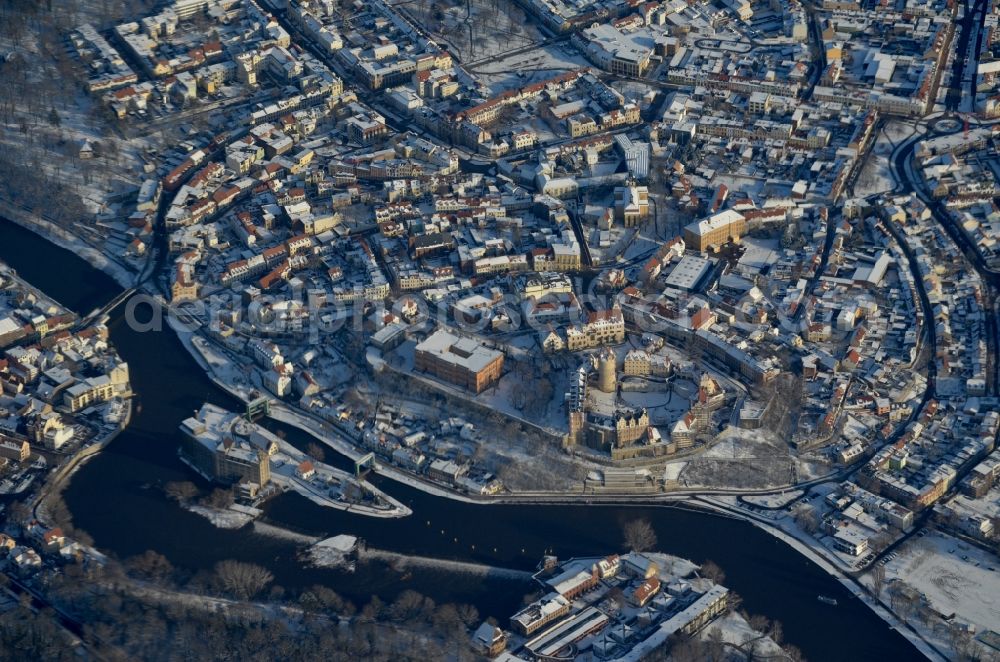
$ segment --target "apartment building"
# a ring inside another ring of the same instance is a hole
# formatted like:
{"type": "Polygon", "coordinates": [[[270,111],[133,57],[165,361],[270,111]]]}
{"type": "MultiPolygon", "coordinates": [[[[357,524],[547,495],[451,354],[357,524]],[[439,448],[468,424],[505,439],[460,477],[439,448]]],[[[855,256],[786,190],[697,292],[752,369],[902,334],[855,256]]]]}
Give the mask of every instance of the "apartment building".
{"type": "Polygon", "coordinates": [[[64,402],[71,412],[76,412],[85,408],[94,403],[104,402],[111,399],[114,394],[114,387],[110,378],[106,375],[87,379],[67,389],[64,395],[64,402]]]}
{"type": "Polygon", "coordinates": [[[4,458],[21,462],[23,462],[30,457],[30,446],[27,441],[19,441],[7,438],[0,440],[0,458],[4,458]]]}

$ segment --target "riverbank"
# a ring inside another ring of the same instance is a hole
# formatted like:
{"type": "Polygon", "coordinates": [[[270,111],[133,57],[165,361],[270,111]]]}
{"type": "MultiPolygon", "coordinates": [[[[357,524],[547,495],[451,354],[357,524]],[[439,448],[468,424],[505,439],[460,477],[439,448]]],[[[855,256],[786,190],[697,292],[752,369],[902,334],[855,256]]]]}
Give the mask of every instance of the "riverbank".
{"type": "MultiPolygon", "coordinates": [[[[651,504],[699,509],[749,523],[790,547],[834,578],[890,627],[904,637],[928,659],[947,661],[948,657],[923,638],[915,629],[902,622],[893,612],[872,598],[859,581],[843,572],[813,540],[804,540],[772,524],[715,500],[704,491],[676,492],[644,497],[643,501],[651,504]]],[[[635,501],[635,495],[600,495],[557,492],[473,497],[440,487],[389,466],[379,465],[378,474],[431,495],[476,505],[495,505],[524,503],[611,505],[635,501]]],[[[319,418],[277,402],[271,409],[270,417],[300,430],[352,460],[357,460],[363,454],[345,439],[342,432],[319,418]]],[[[456,571],[477,565],[420,557],[414,557],[372,549],[367,557],[400,562],[412,559],[417,565],[430,563],[438,566],[454,563],[456,571]]],[[[182,343],[201,365],[207,369],[208,364],[195,345],[182,339],[182,343]]],[[[787,492],[787,487],[750,492],[731,491],[732,495],[766,495],[787,492]]],[[[796,487],[802,488],[833,479],[827,476],[796,487]]],[[[359,561],[365,557],[359,554],[359,561]]]]}
{"type": "MultiPolygon", "coordinates": [[[[125,389],[116,393],[115,401],[123,403],[117,422],[112,429],[107,430],[102,426],[90,441],[71,454],[54,453],[49,456],[62,460],[45,478],[44,483],[28,504],[35,519],[47,527],[53,526],[46,502],[53,495],[60,494],[66,482],[89,460],[101,452],[129,427],[133,417],[134,395],[130,384],[125,389]]],[[[10,207],[9,202],[0,200],[0,214],[8,214],[9,218],[0,217],[0,221],[7,220],[17,230],[12,238],[5,229],[0,245],[9,245],[19,249],[25,244],[36,239],[56,245],[85,260],[89,257],[88,265],[95,268],[110,267],[109,263],[93,250],[85,246],[83,242],[45,220],[10,207]]],[[[56,296],[20,273],[20,265],[4,260],[5,274],[16,279],[18,286],[60,313],[72,314],[73,320],[72,328],[79,329],[85,326],[93,327],[95,322],[85,319],[78,305],[80,301],[63,301],[63,296],[56,296]],[[12,271],[7,274],[8,266],[12,271]]],[[[51,269],[52,273],[59,274],[61,269],[51,269]]],[[[50,335],[56,331],[56,327],[49,330],[50,335]]],[[[58,407],[61,400],[51,403],[58,407]]],[[[34,395],[29,389],[24,395],[34,395]]],[[[31,254],[30,250],[23,255],[31,254]]]]}
{"type": "Polygon", "coordinates": [[[805,539],[793,534],[770,522],[718,501],[703,497],[690,500],[691,504],[707,511],[735,518],[749,523],[788,545],[828,573],[884,621],[894,630],[903,636],[928,659],[948,662],[950,658],[927,641],[913,628],[902,621],[889,609],[875,600],[858,579],[847,574],[833,561],[826,556],[826,550],[820,547],[815,539],[805,539]]]}
{"type": "Polygon", "coordinates": [[[83,464],[101,452],[122,433],[126,430],[131,421],[133,408],[133,402],[131,398],[127,402],[122,420],[114,431],[102,438],[81,449],[60,466],[46,481],[36,498],[32,502],[31,507],[34,517],[45,526],[51,528],[54,524],[49,520],[44,501],[54,494],[60,494],[65,482],[70,479],[83,464]]]}
{"type": "MultiPolygon", "coordinates": [[[[324,507],[338,509],[369,517],[382,518],[391,518],[406,517],[412,514],[411,510],[406,506],[387,494],[370,485],[364,485],[378,499],[388,504],[389,508],[379,508],[364,504],[344,502],[329,498],[303,486],[290,479],[284,480],[278,479],[274,480],[288,490],[294,491],[324,507]]],[[[194,342],[199,336],[185,328],[183,324],[172,316],[167,315],[168,324],[175,333],[183,346],[205,372],[209,379],[221,389],[246,404],[248,398],[248,392],[221,378],[212,367],[209,361],[194,342]]],[[[324,465],[325,469],[335,472],[338,478],[344,481],[357,481],[352,476],[338,469],[324,465]]]]}
{"type": "Polygon", "coordinates": [[[58,246],[77,255],[93,267],[109,276],[124,289],[129,289],[136,284],[139,274],[91,245],[76,235],[33,213],[18,207],[9,201],[0,199],[0,216],[58,246]]]}
{"type": "MultiPolygon", "coordinates": [[[[845,588],[805,556],[779,540],[737,518],[693,510],[673,497],[671,503],[633,498],[597,505],[605,499],[558,498],[549,503],[540,498],[491,503],[489,511],[481,509],[482,500],[443,499],[422,489],[373,475],[369,480],[413,508],[414,517],[379,520],[319,506],[293,493],[279,496],[266,507],[264,519],[282,528],[281,532],[268,532],[261,522],[236,530],[220,530],[166,498],[157,486],[191,476],[177,457],[177,424],[207,400],[232,409],[239,406],[208,377],[174,333],[140,333],[121,322],[121,309],[109,323],[115,345],[129,363],[134,389],[145,398],[127,430],[106,450],[76,473],[64,493],[76,525],[90,533],[99,549],[124,560],[153,548],[187,572],[209,571],[219,560],[233,559],[267,566],[285,589],[296,592],[322,583],[362,605],[374,595],[389,603],[404,589],[413,589],[441,603],[473,603],[483,615],[504,619],[520,607],[524,588],[515,583],[483,580],[426,568],[405,581],[375,564],[350,573],[303,566],[298,554],[304,539],[286,541],[288,530],[307,538],[344,534],[358,536],[377,548],[403,554],[482,563],[492,566],[529,569],[546,553],[565,558],[590,555],[618,539],[623,522],[644,517],[652,523],[664,551],[699,562],[711,559],[725,569],[728,584],[742,596],[745,609],[782,622],[787,640],[800,648],[811,661],[914,659],[919,652],[860,603],[850,600],[845,588]],[[832,610],[816,601],[817,593],[842,598],[841,606],[832,610]]],[[[75,310],[91,310],[113,297],[114,288],[107,277],[68,252],[12,224],[0,224],[7,242],[0,242],[4,257],[28,280],[75,310]]],[[[287,434],[303,447],[312,439],[290,426],[287,434]]]]}
{"type": "MultiPolygon", "coordinates": [[[[274,401],[270,404],[268,417],[296,428],[307,434],[353,462],[366,455],[343,438],[343,433],[327,422],[321,420],[315,416],[291,407],[281,401],[274,401]]],[[[204,371],[208,378],[221,389],[245,403],[247,396],[246,391],[220,378],[205,355],[205,350],[200,347],[198,343],[212,343],[201,335],[192,331],[172,316],[167,316],[168,323],[186,350],[204,371]]],[[[435,496],[453,499],[467,503],[490,503],[490,499],[475,499],[419,479],[387,465],[379,464],[377,473],[435,496]]]]}

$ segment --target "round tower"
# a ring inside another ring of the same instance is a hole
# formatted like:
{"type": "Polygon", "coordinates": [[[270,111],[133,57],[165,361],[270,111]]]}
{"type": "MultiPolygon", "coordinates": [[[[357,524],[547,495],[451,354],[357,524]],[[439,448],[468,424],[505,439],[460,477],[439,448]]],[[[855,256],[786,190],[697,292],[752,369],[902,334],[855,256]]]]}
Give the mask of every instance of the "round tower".
{"type": "Polygon", "coordinates": [[[601,352],[598,362],[598,388],[603,392],[608,393],[612,393],[616,391],[616,357],[614,353],[611,349],[606,349],[601,352]]]}

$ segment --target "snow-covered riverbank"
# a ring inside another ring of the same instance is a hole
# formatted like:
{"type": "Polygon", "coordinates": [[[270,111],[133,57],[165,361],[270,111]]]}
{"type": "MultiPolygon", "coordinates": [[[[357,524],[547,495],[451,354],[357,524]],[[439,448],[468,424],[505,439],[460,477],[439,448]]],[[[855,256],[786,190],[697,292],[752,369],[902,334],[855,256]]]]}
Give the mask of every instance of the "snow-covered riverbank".
{"type": "Polygon", "coordinates": [[[784,530],[776,525],[745,513],[720,501],[701,497],[696,503],[704,509],[748,522],[787,544],[833,577],[891,627],[903,636],[930,660],[939,660],[947,662],[948,658],[940,652],[899,619],[894,613],[875,601],[859,582],[848,576],[833,562],[827,558],[825,551],[817,547],[815,541],[803,539],[784,530]]]}
{"type": "MultiPolygon", "coordinates": [[[[370,485],[366,484],[362,487],[375,496],[376,501],[387,504],[384,508],[361,503],[342,501],[319,493],[305,482],[296,478],[293,474],[285,476],[281,471],[273,473],[275,482],[285,489],[295,490],[321,506],[339,509],[370,517],[385,518],[407,517],[413,512],[399,501],[370,485]]],[[[180,321],[168,315],[168,323],[176,333],[182,344],[204,370],[210,379],[220,388],[244,402],[247,398],[246,388],[240,388],[230,379],[224,379],[218,374],[220,361],[228,361],[223,357],[216,357],[210,360],[196,340],[206,341],[188,330],[184,329],[180,321]]],[[[324,471],[334,475],[339,481],[346,482],[357,481],[354,477],[341,470],[316,462],[324,471]]],[[[303,455],[288,443],[280,442],[283,452],[299,461],[305,459],[303,455]]]]}
{"type": "Polygon", "coordinates": [[[103,253],[72,233],[36,215],[26,211],[5,200],[0,200],[0,216],[38,235],[60,247],[75,253],[95,268],[109,276],[125,289],[133,287],[138,277],[137,273],[129,269],[123,264],[103,253]]]}

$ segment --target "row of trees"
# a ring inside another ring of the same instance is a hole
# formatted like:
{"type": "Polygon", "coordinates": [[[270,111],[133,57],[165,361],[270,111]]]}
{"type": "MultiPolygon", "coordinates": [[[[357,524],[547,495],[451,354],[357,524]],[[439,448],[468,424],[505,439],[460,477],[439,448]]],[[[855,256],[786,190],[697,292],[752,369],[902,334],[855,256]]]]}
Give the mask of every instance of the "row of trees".
{"type": "MultiPolygon", "coordinates": [[[[232,560],[223,560],[216,564],[211,572],[197,575],[188,582],[186,588],[199,594],[216,595],[244,602],[260,599],[278,600],[297,607],[307,614],[374,622],[405,624],[413,626],[429,625],[438,630],[445,631],[456,628],[469,628],[479,623],[479,613],[475,607],[467,604],[436,604],[432,599],[412,590],[402,591],[393,602],[386,602],[375,596],[359,610],[353,602],[344,598],[328,587],[317,584],[303,591],[295,598],[290,598],[282,587],[273,585],[274,577],[269,570],[260,565],[232,560]]],[[[123,568],[124,573],[138,580],[177,590],[182,573],[177,572],[166,558],[154,551],[150,550],[126,561],[123,568]]]]}
{"type": "MultiPolygon", "coordinates": [[[[478,611],[470,605],[439,604],[415,591],[404,591],[388,604],[376,597],[360,609],[328,587],[315,585],[292,597],[273,584],[272,572],[259,565],[232,560],[221,561],[209,571],[196,574],[180,587],[184,575],[159,553],[150,550],[121,564],[111,561],[105,567],[72,565],[48,579],[51,600],[84,623],[84,638],[110,660],[236,659],[241,660],[421,660],[450,658],[459,661],[475,659],[466,632],[480,621],[478,611]],[[351,627],[333,627],[347,618],[351,627]],[[261,605],[253,601],[263,598],[270,601],[261,605]],[[213,595],[236,602],[222,602],[213,595]]],[[[40,613],[38,618],[13,617],[0,615],[0,662],[9,659],[71,659],[73,654],[50,614],[40,613]]]]}

